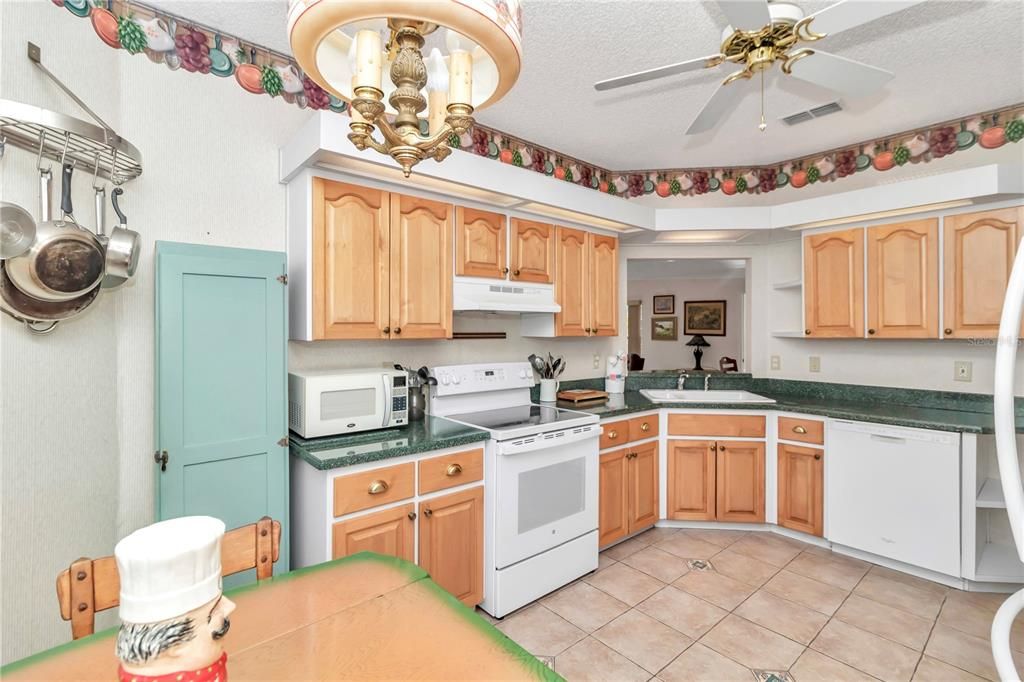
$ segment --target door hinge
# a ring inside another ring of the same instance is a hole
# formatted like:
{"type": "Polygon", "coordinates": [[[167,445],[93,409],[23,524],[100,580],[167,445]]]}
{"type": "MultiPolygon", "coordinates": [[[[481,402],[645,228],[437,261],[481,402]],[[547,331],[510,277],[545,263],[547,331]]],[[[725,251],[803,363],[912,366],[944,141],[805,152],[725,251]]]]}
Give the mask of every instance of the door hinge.
{"type": "Polygon", "coordinates": [[[288,283],[288,276],[287,274],[283,274],[276,277],[277,281],[285,285],[289,284],[288,283]]]}
{"type": "Polygon", "coordinates": [[[289,445],[289,441],[287,437],[282,437],[278,442],[277,440],[277,445],[281,447],[285,447],[289,445]]]}
{"type": "Polygon", "coordinates": [[[161,465],[161,471],[166,471],[167,465],[169,458],[168,454],[166,450],[159,450],[154,453],[154,461],[161,465]]]}

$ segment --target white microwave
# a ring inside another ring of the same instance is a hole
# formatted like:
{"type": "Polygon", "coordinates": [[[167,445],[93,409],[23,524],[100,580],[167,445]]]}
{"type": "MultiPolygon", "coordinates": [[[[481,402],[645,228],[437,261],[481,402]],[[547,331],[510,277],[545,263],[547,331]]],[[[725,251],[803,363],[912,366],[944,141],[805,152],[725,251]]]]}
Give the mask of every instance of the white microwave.
{"type": "Polygon", "coordinates": [[[289,428],[305,438],[311,438],[408,425],[408,399],[407,376],[406,371],[384,368],[361,368],[290,372],[288,384],[289,396],[289,428]]]}

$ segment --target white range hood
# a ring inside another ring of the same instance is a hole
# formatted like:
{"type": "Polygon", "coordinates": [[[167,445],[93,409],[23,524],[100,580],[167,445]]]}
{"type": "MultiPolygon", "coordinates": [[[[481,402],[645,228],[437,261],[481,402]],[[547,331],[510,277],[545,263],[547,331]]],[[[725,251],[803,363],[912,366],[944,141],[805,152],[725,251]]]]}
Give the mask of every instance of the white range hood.
{"type": "Polygon", "coordinates": [[[494,282],[456,277],[453,286],[453,311],[485,311],[515,313],[556,313],[562,310],[554,299],[554,291],[552,285],[526,284],[505,281],[494,282]]]}

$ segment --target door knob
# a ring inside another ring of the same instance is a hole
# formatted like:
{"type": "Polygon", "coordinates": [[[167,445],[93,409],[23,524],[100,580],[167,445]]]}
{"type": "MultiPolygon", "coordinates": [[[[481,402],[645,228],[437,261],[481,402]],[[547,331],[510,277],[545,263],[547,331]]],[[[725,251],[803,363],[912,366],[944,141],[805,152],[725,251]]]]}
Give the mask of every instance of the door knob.
{"type": "Polygon", "coordinates": [[[520,271],[521,270],[517,269],[512,272],[513,276],[517,277],[520,275],[520,271]]]}
{"type": "Polygon", "coordinates": [[[428,518],[432,516],[432,510],[428,508],[423,510],[424,517],[428,517],[428,518]]]}
{"type": "Polygon", "coordinates": [[[809,329],[805,329],[804,333],[805,335],[809,335],[811,334],[811,330],[809,329]]]}
{"type": "Polygon", "coordinates": [[[509,269],[508,267],[504,267],[502,271],[503,276],[504,275],[506,275],[509,273],[509,269]]]}
{"type": "Polygon", "coordinates": [[[717,450],[717,446],[716,444],[712,444],[710,447],[710,448],[712,451],[716,451],[717,450]]]}
{"type": "Polygon", "coordinates": [[[943,331],[945,335],[951,335],[953,334],[953,330],[950,328],[945,328],[943,331]]]}
{"type": "Polygon", "coordinates": [[[382,333],[386,335],[389,335],[391,331],[389,326],[385,326],[382,330],[382,333]]]}
{"type": "Polygon", "coordinates": [[[820,460],[821,458],[821,454],[819,453],[814,455],[814,459],[816,460],[820,460]]]}
{"type": "Polygon", "coordinates": [[[400,327],[396,327],[394,330],[394,334],[396,335],[400,335],[401,333],[401,329],[400,327]]]}
{"type": "Polygon", "coordinates": [[[408,514],[409,521],[410,520],[415,520],[416,516],[417,516],[416,512],[412,511],[411,510],[408,514]]]}
{"type": "Polygon", "coordinates": [[[615,439],[619,436],[618,435],[616,430],[611,430],[608,435],[609,435],[609,439],[615,439]]]}
{"type": "Polygon", "coordinates": [[[868,330],[868,334],[870,335],[874,335],[876,332],[876,330],[872,328],[869,328],[868,330]]]}
{"type": "Polygon", "coordinates": [[[650,427],[649,423],[645,422],[641,424],[641,432],[645,432],[649,431],[650,427]]]}

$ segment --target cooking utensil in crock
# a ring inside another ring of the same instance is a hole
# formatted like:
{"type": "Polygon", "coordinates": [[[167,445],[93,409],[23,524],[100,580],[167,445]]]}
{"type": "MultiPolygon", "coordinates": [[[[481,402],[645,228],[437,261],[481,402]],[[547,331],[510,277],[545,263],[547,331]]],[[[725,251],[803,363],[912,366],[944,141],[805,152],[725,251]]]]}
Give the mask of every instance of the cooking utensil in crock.
{"type": "MultiPolygon", "coordinates": [[[[105,276],[102,283],[102,287],[108,289],[117,287],[123,284],[134,275],[139,257],[139,235],[136,231],[127,229],[127,218],[120,208],[118,202],[118,197],[123,194],[123,188],[117,187],[111,192],[111,202],[120,222],[112,230],[107,240],[105,258],[105,276]]],[[[101,219],[98,213],[97,220],[101,219]]]]}
{"type": "MultiPolygon", "coordinates": [[[[37,225],[36,240],[28,251],[21,255],[6,261],[6,272],[14,286],[27,295],[41,301],[69,301],[81,297],[99,285],[103,275],[105,255],[102,245],[91,231],[82,228],[74,221],[71,194],[73,165],[65,162],[62,173],[61,221],[47,220],[37,225]]],[[[49,194],[49,176],[45,172],[41,176],[41,189],[44,187],[40,210],[45,213],[49,194]]]]}
{"type": "Polygon", "coordinates": [[[15,257],[27,252],[35,240],[36,232],[36,222],[29,212],[17,205],[9,202],[0,202],[0,259],[7,259],[15,257]]]}

